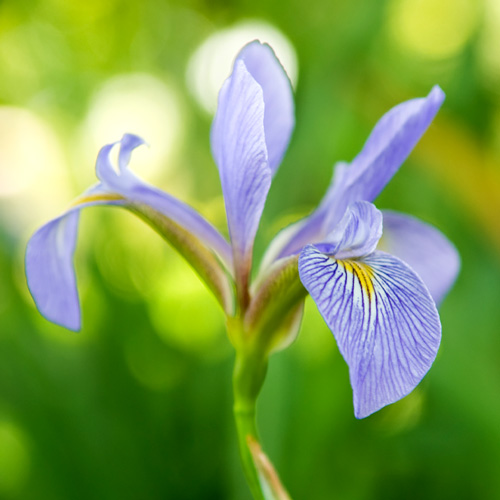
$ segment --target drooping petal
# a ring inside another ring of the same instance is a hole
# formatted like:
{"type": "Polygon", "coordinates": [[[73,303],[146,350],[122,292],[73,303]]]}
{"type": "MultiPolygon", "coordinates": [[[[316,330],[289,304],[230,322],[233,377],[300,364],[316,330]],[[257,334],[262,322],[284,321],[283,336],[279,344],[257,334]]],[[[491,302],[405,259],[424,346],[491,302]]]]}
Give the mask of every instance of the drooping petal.
{"type": "Polygon", "coordinates": [[[240,52],[236,59],[243,61],[249,73],[262,88],[264,103],[264,125],[269,167],[274,174],[279,166],[287,148],[295,122],[294,113],[294,104],[291,84],[285,71],[271,47],[258,41],[254,41],[246,45],[240,52]]]}
{"type": "Polygon", "coordinates": [[[363,418],[385,406],[398,400],[412,391],[428,371],[436,356],[441,338],[441,326],[435,305],[425,285],[412,269],[396,257],[378,251],[359,260],[337,260],[322,253],[310,244],[302,250],[299,260],[299,272],[302,281],[334,335],[340,350],[349,367],[350,378],[353,391],[354,409],[357,418],[363,418]]]}
{"type": "Polygon", "coordinates": [[[382,235],[382,214],[372,203],[362,201],[351,204],[347,209],[344,215],[335,227],[325,238],[325,242],[317,245],[321,251],[330,255],[334,255],[338,259],[358,258],[372,253],[375,249],[382,235]]]}
{"type": "Polygon", "coordinates": [[[219,94],[219,102],[211,133],[211,140],[213,155],[219,169],[235,263],[236,274],[247,274],[250,267],[253,244],[255,236],[271,182],[271,170],[269,166],[264,127],[264,101],[262,88],[251,75],[242,60],[238,59],[235,63],[232,75],[226,80],[219,94]]]}
{"type": "Polygon", "coordinates": [[[357,200],[373,201],[387,184],[408,156],[427,129],[444,101],[445,95],[439,86],[435,86],[427,97],[414,99],[399,104],[383,116],[376,125],[369,137],[362,150],[342,173],[334,203],[330,208],[325,224],[325,232],[331,229],[342,216],[347,206],[357,200]]]}
{"type": "Polygon", "coordinates": [[[378,248],[398,257],[408,264],[421,278],[426,285],[434,300],[437,304],[441,302],[453,284],[458,274],[460,267],[460,257],[454,246],[442,233],[432,226],[408,215],[390,211],[383,211],[384,231],[383,236],[379,243],[378,248]]]}
{"type": "Polygon", "coordinates": [[[94,190],[94,201],[89,201],[71,209],[63,215],[49,222],[36,231],[29,241],[27,247],[25,261],[27,281],[30,291],[41,314],[51,321],[72,330],[79,330],[81,325],[80,310],[73,259],[76,243],[79,215],[79,210],[86,206],[105,204],[123,204],[123,198],[104,194],[99,200],[94,190]]]}
{"type": "Polygon", "coordinates": [[[127,167],[126,162],[130,157],[130,152],[142,142],[137,136],[125,135],[120,143],[121,149],[119,156],[122,162],[118,171],[114,170],[108,157],[113,145],[106,145],[99,154],[96,167],[101,182],[83,194],[67,212],[40,228],[29,241],[26,254],[26,271],[29,288],[41,313],[50,320],[73,330],[80,329],[80,310],[73,263],[73,255],[76,242],[79,211],[84,207],[101,204],[122,206],[137,214],[147,222],[182,254],[214,293],[226,312],[230,313],[232,309],[232,292],[226,273],[214,253],[226,264],[227,270],[231,270],[231,255],[229,245],[216,229],[190,207],[166,193],[141,181],[127,167]]]}

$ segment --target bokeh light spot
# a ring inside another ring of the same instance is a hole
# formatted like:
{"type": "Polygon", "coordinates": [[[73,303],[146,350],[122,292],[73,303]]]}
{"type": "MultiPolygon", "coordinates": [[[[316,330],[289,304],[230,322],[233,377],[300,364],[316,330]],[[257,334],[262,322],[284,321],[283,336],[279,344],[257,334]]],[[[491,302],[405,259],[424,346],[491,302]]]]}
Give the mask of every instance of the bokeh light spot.
{"type": "Polygon", "coordinates": [[[395,403],[384,408],[376,417],[374,421],[377,426],[389,434],[395,434],[409,430],[417,426],[421,419],[424,405],[424,396],[420,389],[416,388],[411,393],[395,403]]]}
{"type": "Polygon", "coordinates": [[[286,71],[293,85],[296,85],[298,74],[298,64],[295,50],[291,42],[275,27],[265,22],[259,21],[246,21],[229,28],[216,32],[204,41],[193,54],[188,65],[186,77],[188,87],[198,102],[206,111],[212,113],[216,110],[217,96],[224,79],[229,76],[234,58],[243,46],[256,39],[269,44],[273,49],[286,71]]]}
{"type": "Polygon", "coordinates": [[[111,209],[107,207],[101,209],[102,213],[96,215],[98,209],[93,211],[95,217],[87,217],[92,225],[87,232],[93,235],[97,252],[96,261],[100,272],[111,288],[125,300],[142,300],[149,297],[155,288],[159,278],[158,269],[164,265],[169,265],[166,255],[168,248],[164,240],[155,232],[148,227],[136,216],[121,209],[111,209]]]}
{"type": "Polygon", "coordinates": [[[403,50],[408,50],[420,56],[431,59],[444,59],[458,55],[475,32],[480,20],[480,3],[475,0],[393,0],[389,10],[389,19],[390,31],[403,50]]]}
{"type": "Polygon", "coordinates": [[[33,226],[58,212],[69,198],[69,184],[62,151],[56,135],[48,124],[27,109],[5,106],[0,108],[0,203],[2,210],[4,224],[16,232],[27,226],[33,226]]]}
{"type": "Polygon", "coordinates": [[[16,493],[23,485],[29,471],[29,454],[25,436],[18,426],[8,421],[0,421],[0,494],[9,496],[16,493]]]}
{"type": "Polygon", "coordinates": [[[172,255],[163,276],[158,282],[158,287],[149,302],[149,310],[151,319],[160,337],[169,345],[210,358],[219,354],[225,331],[223,314],[215,299],[202,283],[198,277],[178,255],[172,255]]]}
{"type": "Polygon", "coordinates": [[[125,358],[128,366],[132,374],[141,384],[149,389],[156,391],[165,391],[176,385],[180,380],[184,374],[185,365],[179,360],[175,353],[171,353],[163,343],[156,337],[137,335],[131,335],[127,340],[125,344],[125,358]]]}
{"type": "Polygon", "coordinates": [[[500,59],[499,55],[500,39],[500,2],[497,0],[487,0],[485,4],[485,9],[484,24],[479,41],[478,48],[478,59],[483,73],[485,77],[485,81],[495,92],[500,93],[499,85],[500,77],[500,59]]]}

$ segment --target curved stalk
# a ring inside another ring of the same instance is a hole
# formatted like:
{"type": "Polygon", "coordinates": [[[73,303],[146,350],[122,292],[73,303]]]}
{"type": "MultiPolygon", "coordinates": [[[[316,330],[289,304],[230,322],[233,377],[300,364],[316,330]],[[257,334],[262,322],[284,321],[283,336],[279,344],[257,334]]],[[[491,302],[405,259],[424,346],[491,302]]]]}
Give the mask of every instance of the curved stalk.
{"type": "Polygon", "coordinates": [[[267,357],[263,360],[261,356],[253,356],[249,354],[237,353],[233,375],[234,413],[241,459],[247,482],[255,500],[291,500],[282,484],[272,464],[262,450],[260,445],[256,423],[256,404],[258,395],[262,387],[267,369],[267,357]]]}

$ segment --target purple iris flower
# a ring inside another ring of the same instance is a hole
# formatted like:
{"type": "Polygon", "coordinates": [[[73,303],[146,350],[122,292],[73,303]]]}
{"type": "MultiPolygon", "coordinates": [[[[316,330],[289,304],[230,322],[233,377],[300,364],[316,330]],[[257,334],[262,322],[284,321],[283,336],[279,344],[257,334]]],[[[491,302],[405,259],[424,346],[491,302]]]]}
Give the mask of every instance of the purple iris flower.
{"type": "Polygon", "coordinates": [[[441,326],[436,307],[450,288],[458,272],[460,259],[451,243],[436,229],[407,215],[379,211],[371,203],[395,173],[430,124],[445,98],[441,88],[435,87],[426,98],[410,100],[395,107],[379,121],[359,155],[350,164],[338,163],[331,185],[319,206],[312,214],[279,233],[266,252],[256,282],[250,288],[250,275],[254,240],[272,179],[286,151],[294,125],[294,103],[289,80],[271,48],[256,41],[245,46],[236,58],[231,76],[223,84],[211,133],[212,152],[219,170],[227,215],[230,243],[196,211],[178,199],[140,180],[128,167],[132,151],[144,142],[138,137],[127,133],[119,142],[104,146],[97,157],[96,170],[99,183],[88,190],[62,215],[40,228],[29,241],[26,254],[26,271],[29,288],[40,312],[49,320],[73,330],[81,328],[80,309],[73,262],[80,210],[87,206],[103,204],[124,207],[144,219],[186,257],[215,295],[229,318],[239,318],[244,326],[246,314],[255,313],[254,300],[258,295],[258,286],[272,276],[271,269],[292,264],[299,272],[300,280],[315,302],[337,341],[340,350],[349,366],[356,417],[362,418],[408,394],[427,372],[436,356],[441,336],[441,326]],[[110,151],[119,146],[117,170],[111,164],[110,151]]]}

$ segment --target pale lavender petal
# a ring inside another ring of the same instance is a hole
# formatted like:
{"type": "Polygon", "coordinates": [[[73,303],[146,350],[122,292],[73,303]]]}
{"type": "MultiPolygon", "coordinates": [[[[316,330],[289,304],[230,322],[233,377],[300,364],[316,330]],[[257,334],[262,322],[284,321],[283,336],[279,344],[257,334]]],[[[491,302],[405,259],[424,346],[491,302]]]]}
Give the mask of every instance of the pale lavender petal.
{"type": "Polygon", "coordinates": [[[216,267],[204,268],[209,265],[203,255],[203,248],[198,252],[194,242],[186,239],[194,236],[196,241],[205,244],[208,249],[218,254],[228,270],[232,271],[232,258],[230,246],[220,233],[192,208],[168,194],[143,182],[130,171],[127,166],[131,151],[143,142],[139,137],[127,134],[120,142],[104,146],[99,153],[96,165],[96,170],[101,182],[84,193],[66,213],[51,221],[35,232],[27,245],[26,258],[26,273],[29,288],[40,312],[49,320],[73,330],[80,329],[80,309],[73,262],[73,257],[76,241],[79,211],[85,207],[95,205],[121,205],[143,214],[142,207],[147,207],[173,221],[178,226],[164,228],[179,237],[178,246],[185,244],[187,251],[191,251],[191,263],[197,271],[207,271],[208,286],[212,288],[225,307],[229,304],[227,288],[222,269],[216,267]],[[119,154],[120,169],[115,171],[108,155],[116,144],[121,146],[119,154]]]}
{"type": "Polygon", "coordinates": [[[414,99],[402,103],[392,109],[381,118],[370,135],[362,150],[340,176],[341,184],[338,188],[335,201],[331,206],[325,223],[327,231],[334,227],[350,203],[361,200],[373,201],[387,184],[408,156],[427,129],[444,101],[445,95],[439,86],[435,86],[427,97],[414,99]]]}
{"type": "Polygon", "coordinates": [[[318,207],[311,215],[287,229],[273,243],[265,259],[268,262],[299,252],[305,244],[320,242],[332,230],[341,218],[350,204],[356,201],[373,201],[397,171],[431,123],[444,99],[444,92],[436,85],[427,97],[415,99],[402,103],[392,109],[381,118],[375,127],[362,150],[350,165],[342,162],[337,164],[329,189],[318,207]]]}
{"type": "Polygon", "coordinates": [[[291,84],[285,71],[271,47],[258,41],[254,41],[245,46],[237,56],[237,60],[242,60],[250,74],[261,87],[263,92],[264,106],[264,118],[265,140],[267,146],[269,167],[274,174],[280,164],[288,145],[295,122],[294,113],[294,104],[291,84]]]}
{"type": "Polygon", "coordinates": [[[118,159],[118,163],[119,169],[122,174],[126,172],[131,156],[132,151],[139,146],[146,144],[143,138],[133,134],[125,134],[122,138],[120,142],[120,149],[118,159]]]}
{"type": "Polygon", "coordinates": [[[139,179],[127,166],[132,150],[145,143],[140,137],[130,134],[125,134],[121,141],[103,147],[100,152],[96,164],[96,171],[99,178],[108,190],[120,194],[130,202],[145,204],[169,218],[187,230],[215,252],[219,256],[230,272],[232,272],[232,258],[231,249],[226,239],[205,219],[193,208],[169,194],[139,179]],[[110,157],[113,146],[120,144],[119,158],[120,166],[119,173],[114,169],[110,157]]]}
{"type": "Polygon", "coordinates": [[[428,371],[436,356],[441,338],[441,325],[435,305],[426,287],[413,270],[396,257],[378,251],[360,260],[336,260],[322,253],[310,244],[302,250],[299,260],[299,272],[302,282],[312,297],[336,339],[340,350],[349,367],[350,379],[353,390],[354,410],[357,418],[363,418],[385,406],[398,400],[412,391],[428,371]]]}
{"type": "MultiPolygon", "coordinates": [[[[73,259],[76,242],[80,209],[86,206],[105,204],[116,205],[123,204],[123,200],[109,198],[87,202],[72,208],[62,216],[54,219],[37,230],[28,242],[25,260],[25,264],[28,287],[41,314],[51,321],[72,330],[79,330],[81,325],[80,310],[73,259]]],[[[97,193],[99,189],[93,188],[93,194],[97,193]]]]}
{"type": "Polygon", "coordinates": [[[232,74],[226,81],[220,91],[218,109],[212,126],[211,139],[213,155],[219,169],[235,263],[236,272],[246,274],[250,266],[253,244],[255,236],[271,182],[271,171],[269,167],[264,128],[264,102],[262,89],[249,72],[242,60],[236,60],[232,74]]]}
{"type": "Polygon", "coordinates": [[[382,213],[371,203],[362,201],[351,204],[347,209],[343,217],[335,227],[325,238],[323,243],[316,245],[320,250],[339,259],[359,258],[371,254],[375,249],[382,235],[382,213]]]}
{"type": "Polygon", "coordinates": [[[426,285],[434,300],[437,304],[441,302],[453,284],[458,274],[460,267],[460,257],[454,246],[442,233],[432,226],[408,215],[390,211],[383,211],[384,231],[378,248],[398,257],[408,264],[420,277],[426,285]]]}

